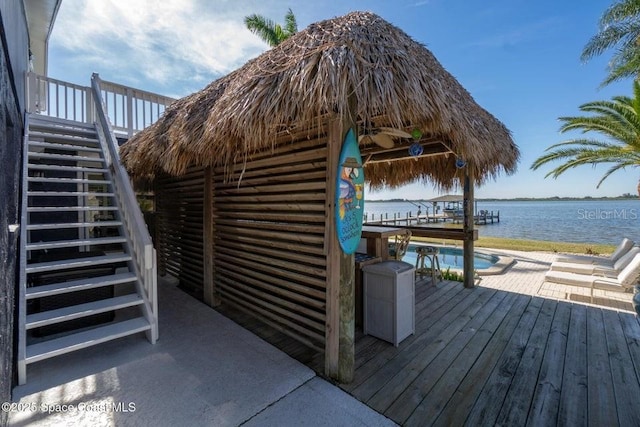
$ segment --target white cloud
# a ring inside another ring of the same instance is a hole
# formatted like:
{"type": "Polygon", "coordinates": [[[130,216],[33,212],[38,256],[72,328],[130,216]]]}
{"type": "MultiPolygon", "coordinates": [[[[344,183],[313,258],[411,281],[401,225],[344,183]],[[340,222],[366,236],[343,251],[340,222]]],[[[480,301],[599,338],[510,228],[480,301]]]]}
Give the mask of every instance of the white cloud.
{"type": "Polygon", "coordinates": [[[246,13],[231,2],[199,2],[195,0],[103,0],[99,1],[65,0],[58,15],[52,37],[51,44],[64,50],[68,56],[67,60],[87,63],[113,79],[124,78],[129,81],[150,82],[160,85],[175,85],[176,81],[198,81],[200,86],[237,68],[266,49],[266,45],[244,27],[243,18],[246,13]]]}

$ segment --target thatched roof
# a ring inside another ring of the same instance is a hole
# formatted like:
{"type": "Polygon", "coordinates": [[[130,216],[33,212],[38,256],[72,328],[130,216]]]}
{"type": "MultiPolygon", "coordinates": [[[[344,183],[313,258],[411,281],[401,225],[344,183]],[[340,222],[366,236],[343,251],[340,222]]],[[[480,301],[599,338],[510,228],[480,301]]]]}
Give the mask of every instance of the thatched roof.
{"type": "Polygon", "coordinates": [[[365,164],[365,177],[373,187],[396,186],[421,179],[446,189],[461,175],[455,164],[456,156],[462,157],[473,166],[478,183],[503,171],[510,173],[515,170],[519,152],[505,126],[476,103],[468,92],[445,70],[428,50],[401,30],[371,12],[355,12],[341,17],[315,23],[226,76],[213,82],[201,91],[176,101],[156,123],[133,137],[121,150],[122,161],[135,178],[149,177],[159,172],[180,175],[191,165],[225,166],[250,158],[251,154],[287,141],[281,136],[303,131],[324,132],[327,116],[345,114],[355,102],[357,123],[364,129],[383,126],[408,130],[421,129],[424,141],[439,141],[449,154],[365,164]]]}

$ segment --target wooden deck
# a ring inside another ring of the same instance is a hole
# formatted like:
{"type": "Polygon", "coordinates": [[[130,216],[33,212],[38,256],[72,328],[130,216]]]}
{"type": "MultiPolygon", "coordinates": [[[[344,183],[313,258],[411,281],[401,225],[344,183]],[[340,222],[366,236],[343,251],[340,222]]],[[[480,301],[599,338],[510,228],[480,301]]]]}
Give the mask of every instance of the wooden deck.
{"type": "MultiPolygon", "coordinates": [[[[416,285],[416,332],[397,347],[357,331],[355,380],[341,387],[369,406],[401,425],[640,425],[640,325],[633,314],[625,310],[587,305],[571,299],[556,299],[540,295],[543,289],[540,275],[549,268],[545,260],[521,259],[512,272],[488,279],[475,289],[464,289],[460,283],[443,282],[433,286],[427,281],[416,285]],[[529,282],[526,292],[520,292],[517,285],[503,286],[514,281],[529,282]]],[[[322,359],[279,333],[245,319],[246,327],[253,323],[256,333],[318,371],[323,367],[322,359]]]]}

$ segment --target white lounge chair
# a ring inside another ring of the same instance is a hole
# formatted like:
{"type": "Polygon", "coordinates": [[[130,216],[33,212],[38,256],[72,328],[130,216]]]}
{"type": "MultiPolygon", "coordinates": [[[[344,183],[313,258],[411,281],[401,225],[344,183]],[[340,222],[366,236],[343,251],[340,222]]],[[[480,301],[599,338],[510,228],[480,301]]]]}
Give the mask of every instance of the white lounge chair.
{"type": "Polygon", "coordinates": [[[636,284],[640,275],[640,252],[633,257],[629,264],[620,272],[616,278],[610,278],[597,275],[591,275],[579,274],[563,271],[549,270],[545,276],[545,281],[574,286],[587,287],[591,289],[591,301],[593,304],[593,293],[594,289],[606,290],[620,292],[625,292],[630,289],[636,284]]]}
{"type": "Polygon", "coordinates": [[[633,259],[640,252],[640,248],[634,246],[614,263],[612,266],[592,263],[588,264],[571,262],[560,262],[556,261],[551,264],[550,270],[557,271],[562,271],[579,274],[588,275],[594,275],[612,278],[616,278],[621,272],[633,259]]]}
{"type": "Polygon", "coordinates": [[[634,246],[634,242],[628,238],[624,238],[610,257],[605,257],[591,256],[569,255],[561,256],[556,259],[557,262],[563,262],[604,265],[610,267],[634,246]]]}

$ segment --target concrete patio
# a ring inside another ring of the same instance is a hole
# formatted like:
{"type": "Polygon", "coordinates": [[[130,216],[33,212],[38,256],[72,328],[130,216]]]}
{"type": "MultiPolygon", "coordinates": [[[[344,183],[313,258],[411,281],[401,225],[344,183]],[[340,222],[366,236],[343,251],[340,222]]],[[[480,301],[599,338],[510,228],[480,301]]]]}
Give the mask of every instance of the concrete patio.
{"type": "Polygon", "coordinates": [[[152,347],[141,334],[36,363],[29,367],[27,384],[14,389],[13,400],[22,406],[9,414],[9,426],[97,426],[131,426],[209,425],[222,426],[253,425],[338,425],[349,426],[394,425],[391,421],[367,407],[343,391],[320,378],[312,370],[175,287],[175,283],[161,280],[158,287],[160,295],[160,340],[152,347]]]}

